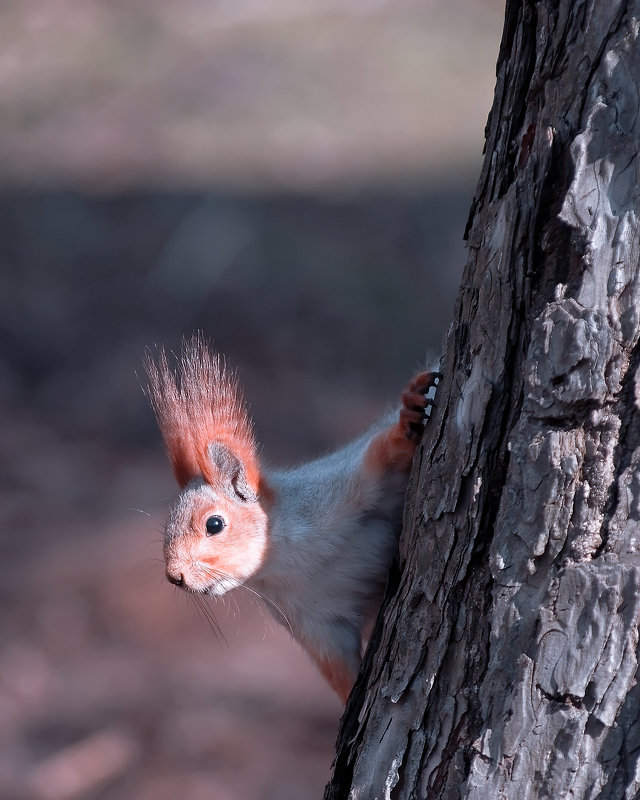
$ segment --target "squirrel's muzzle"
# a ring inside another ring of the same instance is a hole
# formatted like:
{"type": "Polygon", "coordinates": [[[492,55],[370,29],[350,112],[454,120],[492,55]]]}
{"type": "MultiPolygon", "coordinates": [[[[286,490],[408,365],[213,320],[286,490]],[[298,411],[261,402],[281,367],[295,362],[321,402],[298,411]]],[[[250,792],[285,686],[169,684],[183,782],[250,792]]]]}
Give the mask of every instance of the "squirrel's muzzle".
{"type": "Polygon", "coordinates": [[[173,584],[180,587],[184,585],[184,576],[182,572],[177,572],[166,570],[166,576],[168,581],[173,584]]]}

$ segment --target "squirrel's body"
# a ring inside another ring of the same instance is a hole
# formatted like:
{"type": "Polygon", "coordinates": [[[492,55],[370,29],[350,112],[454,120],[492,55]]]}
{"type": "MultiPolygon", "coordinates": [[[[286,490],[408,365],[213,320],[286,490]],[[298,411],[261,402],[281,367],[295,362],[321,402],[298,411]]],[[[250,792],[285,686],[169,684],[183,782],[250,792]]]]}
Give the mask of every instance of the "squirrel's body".
{"type": "Polygon", "coordinates": [[[360,665],[362,630],[378,606],[397,545],[406,485],[414,451],[429,401],[424,397],[439,375],[435,372],[416,375],[403,397],[403,409],[382,419],[361,437],[330,455],[289,470],[270,470],[260,467],[250,424],[235,381],[197,336],[184,347],[178,379],[171,373],[163,355],[158,366],[149,361],[150,394],[182,493],[170,513],[165,536],[165,559],[168,580],[190,591],[218,595],[243,584],[263,597],[268,608],[310,654],[330,684],[345,702],[360,665]]]}

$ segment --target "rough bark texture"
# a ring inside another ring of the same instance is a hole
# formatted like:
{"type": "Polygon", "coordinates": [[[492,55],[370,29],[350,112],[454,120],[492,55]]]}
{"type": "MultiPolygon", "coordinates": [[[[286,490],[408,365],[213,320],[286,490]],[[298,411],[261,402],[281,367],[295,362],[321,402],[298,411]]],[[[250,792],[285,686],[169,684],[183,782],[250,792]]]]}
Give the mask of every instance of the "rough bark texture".
{"type": "Polygon", "coordinates": [[[637,684],[640,564],[640,402],[639,165],[640,1],[606,0],[508,0],[496,92],[487,130],[486,158],[469,221],[469,258],[447,342],[437,407],[415,466],[398,567],[372,640],[361,677],[343,719],[333,779],[325,798],[634,798],[640,793],[640,688],[637,684]]]}

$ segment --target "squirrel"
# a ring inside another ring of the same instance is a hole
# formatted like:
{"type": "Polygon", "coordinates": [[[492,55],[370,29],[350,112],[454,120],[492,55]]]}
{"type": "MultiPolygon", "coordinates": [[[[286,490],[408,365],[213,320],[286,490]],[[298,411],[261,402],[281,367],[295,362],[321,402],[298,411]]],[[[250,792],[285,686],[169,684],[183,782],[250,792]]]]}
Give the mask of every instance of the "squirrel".
{"type": "Polygon", "coordinates": [[[418,372],[408,384],[399,410],[387,415],[356,440],[324,457],[291,469],[268,469],[260,459],[252,424],[235,374],[199,334],[184,342],[177,369],[173,372],[162,349],[156,362],[149,354],[144,363],[149,378],[148,393],[181,492],[170,511],[163,540],[167,580],[188,592],[218,596],[242,585],[261,596],[274,617],[288,629],[313,660],[326,680],[345,704],[361,665],[363,628],[376,612],[385,588],[389,567],[396,553],[406,487],[415,450],[433,402],[430,391],[442,376],[435,370],[418,372]]]}

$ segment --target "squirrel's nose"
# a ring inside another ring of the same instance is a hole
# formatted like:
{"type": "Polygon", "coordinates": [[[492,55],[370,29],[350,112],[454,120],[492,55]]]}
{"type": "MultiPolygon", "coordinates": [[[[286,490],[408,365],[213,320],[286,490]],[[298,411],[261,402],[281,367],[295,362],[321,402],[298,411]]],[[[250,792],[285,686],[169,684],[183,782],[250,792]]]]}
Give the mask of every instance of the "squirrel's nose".
{"type": "Polygon", "coordinates": [[[177,586],[182,586],[184,583],[184,575],[180,572],[172,572],[167,570],[166,575],[168,581],[173,584],[177,586]]]}

